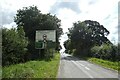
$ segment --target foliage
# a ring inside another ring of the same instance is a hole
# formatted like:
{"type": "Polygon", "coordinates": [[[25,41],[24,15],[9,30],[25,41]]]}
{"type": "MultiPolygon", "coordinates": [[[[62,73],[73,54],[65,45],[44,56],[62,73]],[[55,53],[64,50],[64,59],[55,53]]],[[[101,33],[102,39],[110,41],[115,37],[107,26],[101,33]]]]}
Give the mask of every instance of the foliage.
{"type": "Polygon", "coordinates": [[[68,29],[69,30],[68,37],[71,42],[72,48],[72,49],[76,49],[76,54],[78,55],[85,56],[89,56],[92,54],[88,54],[92,46],[93,47],[95,45],[102,45],[104,43],[110,43],[110,42],[107,38],[106,36],[110,33],[109,32],[105,27],[104,29],[104,26],[99,24],[99,22],[90,20],[86,20],[82,22],[79,21],[74,23],[73,22],[73,27],[68,29]]]}
{"type": "Polygon", "coordinates": [[[112,69],[118,71],[119,67],[118,62],[114,62],[106,60],[104,60],[96,58],[89,58],[88,61],[95,63],[104,67],[112,69]]]}
{"type": "Polygon", "coordinates": [[[15,16],[14,20],[18,26],[19,28],[19,26],[23,26],[24,32],[25,30],[25,35],[27,36],[29,40],[29,44],[27,48],[28,48],[29,52],[33,54],[31,55],[34,56],[39,52],[36,50],[35,49],[35,36],[36,30],[56,30],[56,44],[57,42],[56,46],[56,50],[59,50],[60,45],[59,38],[63,32],[61,27],[60,26],[61,20],[59,20],[54,14],[54,16],[49,13],[47,14],[42,14],[40,10],[37,10],[39,9],[35,6],[30,6],[28,7],[24,7],[23,9],[19,9],[17,12],[16,16],[15,16]]]}
{"type": "Polygon", "coordinates": [[[22,78],[56,78],[58,69],[60,67],[58,67],[59,65],[60,55],[59,53],[55,53],[55,57],[50,61],[44,61],[46,60],[38,61],[33,60],[35,61],[27,61],[29,62],[14,65],[3,67],[3,78],[17,78],[15,79],[19,78],[17,79],[22,78]]]}
{"type": "Polygon", "coordinates": [[[70,40],[66,40],[63,45],[64,45],[65,49],[66,49],[65,52],[71,54],[72,52],[72,45],[70,40]]]}
{"type": "Polygon", "coordinates": [[[95,46],[91,48],[91,53],[92,55],[90,56],[94,57],[108,60],[117,61],[118,59],[117,52],[118,54],[117,46],[109,44],[104,44],[100,46],[95,46]]]}
{"type": "Polygon", "coordinates": [[[120,61],[120,43],[118,43],[118,45],[113,48],[117,51],[116,57],[117,56],[118,61],[120,61]]]}
{"type": "Polygon", "coordinates": [[[100,49],[100,46],[95,46],[91,48],[91,56],[99,57],[98,51],[99,53],[100,49]]]}
{"type": "Polygon", "coordinates": [[[24,57],[26,53],[27,49],[26,48],[28,44],[27,37],[26,39],[25,34],[22,27],[17,28],[19,29],[11,28],[13,29],[9,29],[3,28],[2,31],[2,40],[3,38],[2,43],[2,60],[3,58],[2,62],[3,66],[5,65],[16,64],[14,63],[24,62],[24,57]]]}

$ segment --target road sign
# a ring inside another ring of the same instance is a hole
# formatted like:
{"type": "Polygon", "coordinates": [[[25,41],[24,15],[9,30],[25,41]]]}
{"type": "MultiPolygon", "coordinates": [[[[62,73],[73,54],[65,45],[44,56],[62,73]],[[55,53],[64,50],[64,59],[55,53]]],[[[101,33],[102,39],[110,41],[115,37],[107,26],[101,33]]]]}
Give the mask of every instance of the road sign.
{"type": "Polygon", "coordinates": [[[39,42],[35,42],[35,48],[38,49],[44,49],[44,45],[43,41],[37,41],[39,42]]]}
{"type": "Polygon", "coordinates": [[[36,42],[40,41],[38,40],[43,40],[43,36],[46,35],[47,36],[47,40],[50,41],[56,42],[56,31],[54,30],[40,30],[36,31],[36,42]]]}
{"type": "Polygon", "coordinates": [[[51,47],[55,46],[56,38],[56,31],[54,30],[37,30],[36,33],[36,38],[35,36],[36,39],[35,44],[35,48],[38,49],[43,49],[47,46],[44,45],[47,45],[49,49],[50,48],[53,48],[51,47]],[[51,46],[49,45],[53,45],[53,46],[51,46]]]}

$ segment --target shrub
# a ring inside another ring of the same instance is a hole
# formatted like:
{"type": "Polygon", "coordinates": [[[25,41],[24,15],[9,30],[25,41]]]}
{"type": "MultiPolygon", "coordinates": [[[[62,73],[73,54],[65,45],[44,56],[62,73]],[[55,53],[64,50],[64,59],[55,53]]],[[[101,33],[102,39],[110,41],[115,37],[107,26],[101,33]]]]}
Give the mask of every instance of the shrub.
{"type": "Polygon", "coordinates": [[[105,43],[107,44],[104,44],[100,46],[95,46],[91,48],[91,53],[92,57],[94,57],[108,60],[116,61],[117,59],[117,47],[111,44],[105,43]]]}
{"type": "Polygon", "coordinates": [[[99,57],[100,56],[99,53],[100,47],[99,46],[95,46],[91,48],[91,56],[95,57],[99,57]]]}
{"type": "Polygon", "coordinates": [[[2,60],[3,58],[2,62],[3,66],[7,65],[14,64],[21,62],[25,61],[24,60],[24,55],[26,54],[27,48],[26,48],[28,43],[27,38],[26,39],[25,34],[22,27],[17,28],[19,29],[11,28],[13,29],[7,29],[3,28],[2,31],[2,40],[3,38],[2,43],[2,60]]]}

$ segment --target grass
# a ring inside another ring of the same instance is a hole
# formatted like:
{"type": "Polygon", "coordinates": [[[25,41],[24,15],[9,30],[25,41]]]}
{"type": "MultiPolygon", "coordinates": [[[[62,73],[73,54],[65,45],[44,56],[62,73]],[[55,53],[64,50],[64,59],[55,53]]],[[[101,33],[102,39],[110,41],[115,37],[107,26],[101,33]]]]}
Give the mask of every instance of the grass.
{"type": "Polygon", "coordinates": [[[0,80],[1,80],[2,76],[2,66],[0,64],[0,80]]]}
{"type": "Polygon", "coordinates": [[[100,65],[106,68],[107,68],[118,71],[119,69],[120,71],[120,66],[119,68],[120,61],[119,64],[117,63],[119,62],[114,62],[100,59],[96,58],[88,58],[88,62],[89,61],[96,64],[100,65]]]}
{"type": "Polygon", "coordinates": [[[12,65],[8,67],[3,67],[2,72],[3,70],[2,77],[5,78],[56,78],[58,70],[59,62],[60,58],[60,54],[56,53],[54,58],[52,59],[50,60],[52,61],[44,61],[46,60],[38,61],[30,61],[25,63],[15,64],[17,65],[12,65]]]}

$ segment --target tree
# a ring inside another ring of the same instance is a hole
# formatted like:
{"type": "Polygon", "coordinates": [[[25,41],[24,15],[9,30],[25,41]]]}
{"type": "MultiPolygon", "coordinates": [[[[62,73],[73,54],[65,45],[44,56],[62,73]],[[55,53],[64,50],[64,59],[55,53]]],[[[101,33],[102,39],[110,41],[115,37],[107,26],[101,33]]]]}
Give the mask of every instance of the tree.
{"type": "Polygon", "coordinates": [[[14,64],[21,62],[24,62],[25,58],[24,57],[27,52],[27,49],[26,49],[28,42],[26,36],[25,38],[25,34],[22,27],[18,27],[20,28],[17,30],[14,28],[10,29],[10,30],[5,28],[3,29],[2,30],[2,40],[3,38],[2,43],[2,57],[3,61],[2,59],[3,66],[7,65],[14,64]]]}
{"type": "MultiPolygon", "coordinates": [[[[47,14],[42,14],[40,10],[38,10],[36,6],[32,6],[28,7],[24,7],[23,9],[20,9],[18,10],[14,20],[18,26],[19,28],[19,26],[23,26],[23,28],[25,32],[25,34],[28,38],[30,43],[29,42],[28,49],[30,53],[36,53],[35,46],[35,34],[36,30],[56,30],[56,38],[57,46],[56,48],[58,51],[59,47],[60,44],[59,43],[59,38],[63,32],[62,31],[62,27],[61,29],[60,24],[61,20],[59,20],[54,14],[54,16],[49,13],[47,14]]],[[[33,55],[34,57],[34,54],[33,55]]]]}
{"type": "Polygon", "coordinates": [[[104,26],[99,24],[99,22],[90,20],[86,20],[82,22],[79,21],[75,23],[73,23],[73,27],[71,28],[69,28],[69,32],[68,36],[71,41],[71,42],[73,45],[73,49],[75,49],[79,52],[76,52],[80,55],[84,55],[82,56],[88,55],[90,54],[88,54],[92,46],[97,45],[102,45],[104,43],[111,43],[107,38],[108,33],[109,35],[109,31],[105,28],[104,27],[104,26]]]}
{"type": "Polygon", "coordinates": [[[92,57],[94,57],[108,60],[114,61],[118,61],[119,59],[118,51],[118,47],[116,45],[112,45],[108,43],[104,43],[106,44],[102,44],[101,46],[95,46],[91,48],[92,57]]]}
{"type": "Polygon", "coordinates": [[[71,54],[72,52],[72,44],[70,40],[69,39],[65,41],[63,45],[64,45],[65,49],[65,52],[71,54]]]}

